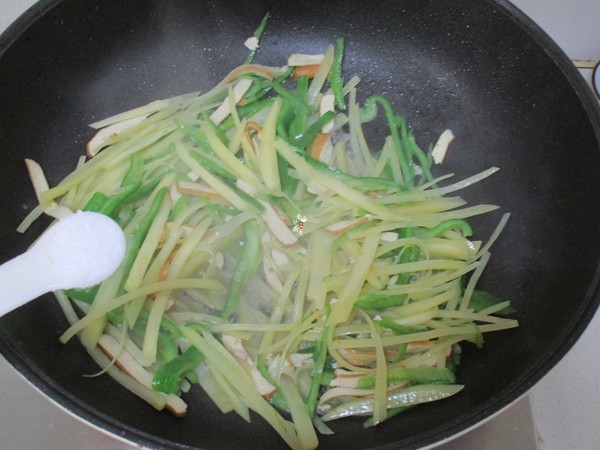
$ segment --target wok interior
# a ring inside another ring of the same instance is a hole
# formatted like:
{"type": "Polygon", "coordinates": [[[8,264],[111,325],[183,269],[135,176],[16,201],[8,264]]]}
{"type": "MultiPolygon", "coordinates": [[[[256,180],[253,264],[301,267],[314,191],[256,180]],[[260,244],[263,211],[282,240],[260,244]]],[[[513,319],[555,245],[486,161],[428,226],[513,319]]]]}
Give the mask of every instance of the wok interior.
{"type": "MultiPolygon", "coordinates": [[[[510,224],[492,250],[492,261],[479,286],[513,302],[521,326],[517,329],[487,335],[483,352],[466,344],[457,380],[467,386],[461,394],[439,403],[418,407],[374,429],[363,430],[359,419],[334,424],[335,436],[321,438],[321,448],[361,448],[391,445],[416,446],[435,442],[476,423],[524,393],[568,350],[592,316],[598,302],[597,269],[600,253],[596,230],[600,229],[599,134],[598,118],[586,104],[565,60],[553,61],[553,47],[536,29],[521,26],[498,3],[473,0],[443,1],[386,1],[368,5],[361,1],[296,2],[242,1],[236,2],[178,1],[112,2],[98,1],[42,2],[37,12],[48,11],[11,44],[0,60],[0,149],[4,210],[0,230],[4,244],[0,250],[3,261],[23,251],[49,222],[41,219],[25,236],[17,235],[15,227],[36,203],[23,163],[25,156],[39,161],[53,185],[70,171],[93,133],[87,123],[153,100],[191,91],[208,89],[245,58],[247,51],[242,45],[268,10],[272,16],[256,62],[268,65],[282,65],[288,52],[320,53],[339,36],[346,37],[345,75],[359,74],[362,94],[384,93],[412,127],[418,143],[426,149],[448,127],[458,136],[439,173],[454,172],[457,180],[496,165],[501,169],[495,176],[461,193],[468,201],[499,204],[502,211],[474,221],[477,237],[487,238],[503,212],[511,212],[510,224]]],[[[0,319],[0,346],[7,359],[51,397],[100,426],[139,443],[168,446],[177,444],[210,448],[281,447],[282,441],[256,415],[250,425],[232,414],[223,417],[196,387],[186,398],[191,407],[185,421],[154,410],[105,377],[81,377],[98,371],[76,341],[63,346],[56,339],[68,325],[49,295],[0,319]]],[[[387,130],[381,121],[368,133],[375,144],[387,130]]]]}

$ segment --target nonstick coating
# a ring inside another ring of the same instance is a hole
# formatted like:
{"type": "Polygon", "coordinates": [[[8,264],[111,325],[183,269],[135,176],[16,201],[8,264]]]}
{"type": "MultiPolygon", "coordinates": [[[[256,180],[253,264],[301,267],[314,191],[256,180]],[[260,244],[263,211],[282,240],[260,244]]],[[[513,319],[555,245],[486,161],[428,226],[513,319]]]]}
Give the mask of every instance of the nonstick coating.
{"type": "MultiPolygon", "coordinates": [[[[444,172],[456,172],[456,180],[495,165],[501,169],[496,175],[462,193],[468,201],[501,204],[501,211],[475,221],[477,237],[487,238],[503,212],[512,212],[509,225],[493,249],[492,261],[480,286],[514,303],[521,325],[518,329],[487,335],[483,351],[466,344],[457,379],[467,387],[454,398],[414,409],[374,429],[363,430],[359,419],[334,424],[335,436],[321,438],[322,448],[411,448],[435,443],[476,424],[523,394],[549,370],[575,342],[591,318],[599,302],[600,220],[600,139],[598,107],[578,73],[546,35],[505,1],[459,0],[319,1],[215,1],[169,0],[131,1],[41,1],[3,35],[0,45],[0,181],[2,189],[2,208],[0,260],[4,261],[23,251],[49,222],[43,219],[23,236],[14,229],[36,203],[22,160],[31,157],[43,165],[52,186],[70,171],[93,133],[87,124],[104,117],[153,100],[195,90],[206,90],[246,57],[247,50],[242,44],[269,10],[272,16],[256,62],[281,66],[289,52],[319,53],[339,36],[346,37],[345,75],[358,74],[362,79],[362,96],[384,92],[413,128],[418,142],[426,149],[446,127],[458,136],[443,166],[444,172]]],[[[113,433],[146,446],[172,448],[282,448],[282,440],[256,415],[250,425],[232,414],[222,416],[196,388],[186,396],[191,410],[184,421],[154,410],[104,376],[91,378],[81,376],[98,371],[76,341],[61,346],[57,338],[68,326],[49,295],[0,319],[0,349],[8,360],[46,394],[76,414],[113,433]]],[[[381,122],[370,133],[378,146],[385,129],[381,122]]]]}

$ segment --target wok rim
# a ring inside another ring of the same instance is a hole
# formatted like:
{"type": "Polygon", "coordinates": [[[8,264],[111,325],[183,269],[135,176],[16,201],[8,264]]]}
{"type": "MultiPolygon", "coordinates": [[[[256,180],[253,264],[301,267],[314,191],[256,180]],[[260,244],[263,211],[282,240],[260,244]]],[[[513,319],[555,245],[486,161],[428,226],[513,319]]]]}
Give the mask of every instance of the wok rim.
{"type": "MultiPolygon", "coordinates": [[[[461,415],[460,420],[454,419],[435,429],[405,440],[406,448],[432,448],[471,431],[487,420],[496,416],[525,395],[566,355],[579,339],[592,320],[600,305],[600,261],[598,261],[592,279],[581,305],[574,314],[568,326],[562,330],[553,349],[540,359],[540,363],[525,372],[509,387],[503,390],[502,394],[489,400],[473,410],[461,415]]],[[[25,380],[58,407],[77,419],[121,441],[145,448],[176,449],[187,449],[196,448],[170,441],[134,428],[103,413],[89,405],[62,388],[36,367],[35,363],[17,350],[0,330],[0,352],[25,380]]],[[[507,17],[533,40],[540,50],[544,52],[564,77],[583,108],[593,130],[600,152],[600,105],[593,92],[570,59],[552,38],[528,16],[508,0],[485,0],[488,5],[507,17]]],[[[20,36],[27,32],[29,27],[64,0],[39,0],[15,20],[0,36],[0,58],[20,36]]],[[[383,449],[395,448],[393,443],[376,448],[383,449]]]]}

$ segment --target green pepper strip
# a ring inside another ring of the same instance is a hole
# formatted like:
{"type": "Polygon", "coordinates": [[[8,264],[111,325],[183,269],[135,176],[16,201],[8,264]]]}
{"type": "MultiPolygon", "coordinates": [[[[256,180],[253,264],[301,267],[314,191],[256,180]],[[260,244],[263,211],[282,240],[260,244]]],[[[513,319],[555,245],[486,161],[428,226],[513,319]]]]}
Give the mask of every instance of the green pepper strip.
{"type": "MultiPolygon", "coordinates": [[[[271,106],[274,102],[274,98],[268,98],[262,100],[250,102],[244,105],[238,106],[237,109],[238,115],[240,119],[246,118],[251,116],[266,108],[271,106]]],[[[236,125],[234,119],[231,117],[229,117],[221,123],[220,128],[225,132],[232,128],[236,125]]]]}
{"type": "MultiPolygon", "coordinates": [[[[166,316],[163,316],[160,323],[159,346],[159,353],[162,360],[168,361],[178,356],[178,349],[177,340],[181,334],[178,327],[166,316]]],[[[82,301],[88,304],[92,304],[99,286],[86,289],[70,289],[65,291],[66,295],[74,299],[82,301]]],[[[132,329],[135,332],[143,336],[145,331],[149,313],[147,309],[143,308],[140,312],[137,320],[132,329]]],[[[122,308],[117,308],[107,313],[107,317],[110,322],[114,324],[122,324],[124,319],[122,308]]]]}
{"type": "Polygon", "coordinates": [[[336,53],[334,59],[334,64],[332,70],[330,83],[332,91],[335,97],[336,105],[339,110],[345,110],[346,108],[343,90],[343,85],[342,66],[344,55],[344,49],[345,43],[344,38],[338,38],[336,44],[336,53]]]}
{"type": "Polygon", "coordinates": [[[102,210],[111,198],[99,192],[95,192],[86,204],[82,208],[83,211],[98,212],[102,210]]]}
{"type": "Polygon", "coordinates": [[[229,146],[229,140],[225,134],[221,127],[217,126],[210,118],[207,113],[203,113],[202,117],[208,124],[217,137],[225,146],[229,146]]]}
{"type": "MultiPolygon", "coordinates": [[[[279,388],[276,387],[275,393],[269,398],[269,402],[284,411],[289,412],[288,406],[284,396],[281,392],[279,388]]],[[[257,367],[261,375],[270,383],[274,386],[276,386],[275,382],[268,371],[264,360],[264,356],[261,352],[260,354],[258,354],[256,359],[257,367]]]]}
{"type": "Polygon", "coordinates": [[[414,136],[411,134],[409,134],[408,139],[408,147],[411,153],[416,157],[423,172],[424,177],[428,181],[432,181],[433,179],[430,168],[431,168],[431,162],[423,151],[416,143],[414,136]]]}
{"type": "Polygon", "coordinates": [[[297,97],[303,101],[305,103],[306,103],[308,94],[309,84],[309,79],[307,75],[304,75],[297,78],[296,83],[296,93],[297,97]]]}
{"type": "MultiPolygon", "coordinates": [[[[288,107],[293,110],[293,117],[289,125],[288,140],[300,137],[306,131],[306,124],[308,117],[312,112],[298,107],[295,103],[284,100],[283,105],[288,107]]],[[[307,76],[302,76],[296,80],[296,88],[295,99],[296,97],[301,104],[306,104],[308,92],[309,81],[307,76]]]]}
{"type": "Polygon", "coordinates": [[[201,149],[207,153],[214,155],[214,152],[211,147],[203,132],[196,128],[187,125],[183,123],[179,120],[175,118],[175,122],[178,128],[194,141],[199,144],[201,149]]]}
{"type": "Polygon", "coordinates": [[[244,241],[242,249],[234,271],[227,295],[224,307],[221,314],[221,318],[228,319],[235,310],[238,302],[241,291],[244,286],[249,280],[256,270],[260,260],[261,250],[261,235],[259,226],[256,220],[250,220],[244,223],[244,241]]]}
{"type": "Polygon", "coordinates": [[[162,364],[156,372],[152,380],[152,388],[157,391],[169,394],[176,394],[180,389],[180,384],[182,379],[187,372],[193,369],[204,359],[204,355],[194,347],[190,346],[185,352],[166,363],[162,364]]]}
{"type": "Polygon", "coordinates": [[[294,217],[301,212],[296,205],[289,200],[290,199],[285,197],[274,195],[266,195],[266,201],[277,207],[284,215],[290,218],[294,217]]]}
{"type": "Polygon", "coordinates": [[[144,162],[142,156],[138,151],[132,154],[130,161],[130,166],[124,177],[122,181],[121,186],[127,186],[135,183],[141,180],[143,175],[144,167],[144,162]]]}
{"type": "Polygon", "coordinates": [[[159,334],[158,339],[158,345],[157,352],[161,361],[167,362],[173,360],[179,356],[179,347],[177,343],[176,338],[170,335],[166,335],[159,334]]]}
{"type": "Polygon", "coordinates": [[[244,95],[238,107],[238,116],[239,114],[239,107],[247,105],[260,101],[272,88],[271,84],[272,82],[271,80],[256,76],[248,75],[242,75],[239,79],[246,78],[252,80],[252,85],[244,95]]]}
{"type": "Polygon", "coordinates": [[[186,197],[182,195],[175,203],[173,206],[171,213],[169,215],[169,221],[171,221],[175,220],[178,215],[186,208],[188,200],[186,197]]]}
{"type": "MultiPolygon", "coordinates": [[[[388,384],[404,382],[408,382],[421,384],[438,383],[456,383],[456,378],[453,372],[447,368],[429,367],[415,367],[411,368],[401,367],[396,367],[388,370],[387,378],[388,384]]],[[[368,375],[360,378],[357,383],[357,389],[372,389],[375,385],[376,376],[372,375],[368,375]]]]}
{"type": "Polygon", "coordinates": [[[430,238],[437,237],[445,233],[450,230],[454,230],[458,229],[462,232],[463,236],[468,237],[472,235],[472,229],[467,221],[460,219],[450,219],[440,223],[434,227],[430,229],[418,229],[414,231],[415,236],[422,238],[430,238]]]}
{"type": "MultiPolygon", "coordinates": [[[[410,334],[419,331],[415,328],[398,324],[391,319],[383,317],[379,323],[380,326],[386,328],[391,329],[394,333],[396,335],[410,334]]],[[[401,361],[404,357],[408,348],[408,343],[403,343],[398,345],[397,350],[397,354],[393,362],[394,363],[401,361]]]]}
{"type": "Polygon", "coordinates": [[[375,103],[379,103],[383,107],[386,117],[392,138],[398,157],[401,171],[403,176],[405,187],[410,190],[414,188],[414,172],[409,157],[408,150],[403,146],[401,137],[398,128],[398,120],[389,102],[385,97],[379,96],[371,96],[365,100],[365,110],[372,110],[375,103]]]}
{"type": "Polygon", "coordinates": [[[383,177],[384,177],[391,180],[395,177],[393,177],[393,172],[392,167],[388,164],[386,164],[383,169],[383,177]]]}
{"type": "Polygon", "coordinates": [[[110,197],[98,192],[94,193],[86,205],[82,209],[85,211],[92,211],[101,213],[112,217],[124,204],[132,202],[147,195],[149,192],[153,191],[160,180],[160,176],[141,186],[141,182],[138,182],[132,186],[126,191],[120,194],[110,197]]]}
{"type": "Polygon", "coordinates": [[[292,144],[297,146],[303,148],[307,147],[315,138],[322,128],[325,125],[334,120],[336,114],[332,111],[327,111],[308,127],[304,133],[291,137],[292,144]]]}
{"type": "Polygon", "coordinates": [[[125,203],[130,203],[138,200],[150,194],[154,190],[161,180],[163,176],[157,176],[141,186],[138,190],[132,190],[131,195],[126,199],[125,203]]]}
{"type": "MultiPolygon", "coordinates": [[[[269,16],[268,12],[263,18],[258,27],[254,33],[254,36],[259,40],[259,44],[265,31],[269,16]]],[[[258,49],[259,48],[252,50],[245,60],[244,64],[251,64],[256,56],[258,49]]]]}
{"type": "Polygon", "coordinates": [[[285,102],[281,108],[276,127],[278,136],[284,138],[282,139],[288,140],[288,130],[295,116],[295,112],[293,107],[285,102]]]}
{"type": "MultiPolygon", "coordinates": [[[[289,102],[284,99],[283,106],[288,105],[293,111],[293,117],[289,125],[289,130],[287,134],[289,140],[302,135],[306,129],[306,122],[310,113],[301,109],[298,109],[294,104],[289,102]]],[[[305,104],[308,97],[308,76],[304,76],[296,79],[296,96],[301,103],[305,104]]]]}
{"type": "Polygon", "coordinates": [[[284,193],[289,196],[293,196],[296,192],[299,180],[291,176],[290,177],[289,169],[290,167],[288,161],[279,154],[277,155],[278,165],[278,171],[281,185],[284,193]]]}
{"type": "Polygon", "coordinates": [[[319,392],[321,387],[321,382],[323,377],[324,367],[328,353],[327,342],[332,328],[328,326],[324,326],[321,339],[319,341],[315,341],[315,346],[313,352],[313,358],[315,365],[312,376],[312,382],[306,403],[309,416],[313,418],[317,405],[319,392]]]}
{"type": "Polygon", "coordinates": [[[271,88],[271,81],[262,77],[247,74],[239,76],[238,80],[247,79],[251,81],[252,83],[249,89],[245,93],[240,101],[242,104],[246,104],[257,101],[261,97],[271,88]]]}
{"type": "Polygon", "coordinates": [[[359,309],[375,309],[377,310],[402,305],[406,297],[406,294],[396,295],[392,295],[385,291],[375,292],[366,294],[358,298],[355,303],[354,306],[359,309]]]}
{"type": "MultiPolygon", "coordinates": [[[[182,336],[178,326],[170,319],[166,316],[162,316],[160,324],[160,332],[158,338],[158,349],[157,349],[160,359],[167,362],[179,356],[179,350],[178,339],[182,336]]],[[[150,312],[145,308],[143,307],[133,328],[140,336],[145,333],[150,312]]],[[[115,323],[115,320],[109,316],[109,320],[115,323]]],[[[120,320],[122,323],[123,319],[121,316],[120,320]]]]}
{"type": "MultiPolygon", "coordinates": [[[[407,263],[414,262],[418,259],[420,252],[420,248],[415,245],[406,245],[403,249],[398,262],[401,264],[407,263]]],[[[399,273],[396,283],[398,285],[406,284],[409,282],[411,275],[410,273],[399,273]]],[[[413,228],[406,228],[400,230],[399,235],[400,238],[405,238],[414,236],[415,232],[413,228]]]]}
{"type": "MultiPolygon", "coordinates": [[[[427,402],[434,401],[449,397],[461,391],[464,387],[463,385],[449,384],[419,384],[388,393],[387,398],[387,405],[390,409],[402,406],[410,406],[427,402]]],[[[365,397],[361,398],[354,398],[328,410],[322,417],[325,422],[351,416],[369,414],[373,412],[374,401],[372,397],[365,397]]]]}
{"type": "Polygon", "coordinates": [[[123,271],[122,284],[126,281],[129,275],[131,268],[147,234],[161,206],[168,191],[168,187],[162,187],[155,196],[148,211],[139,224],[137,229],[133,237],[131,245],[125,257],[123,264],[123,271]]]}
{"type": "Polygon", "coordinates": [[[396,116],[396,123],[399,128],[400,126],[400,135],[403,148],[410,154],[416,157],[423,172],[423,174],[426,180],[431,181],[433,178],[430,171],[431,163],[427,156],[425,154],[418,146],[413,135],[409,131],[405,119],[401,116],[396,116]]]}
{"type": "Polygon", "coordinates": [[[257,356],[256,361],[257,367],[262,376],[266,379],[269,383],[274,384],[274,381],[267,369],[266,364],[264,360],[264,354],[260,352],[257,356]]]}
{"type": "Polygon", "coordinates": [[[132,184],[130,188],[126,191],[120,194],[110,197],[104,206],[99,212],[109,216],[114,216],[122,206],[129,201],[129,199],[137,193],[141,186],[141,181],[137,181],[136,183],[132,184]]]}
{"type": "Polygon", "coordinates": [[[231,189],[235,191],[237,195],[238,195],[248,203],[253,206],[256,211],[260,213],[265,211],[265,206],[259,202],[256,198],[240,189],[234,183],[224,180],[225,183],[230,186],[231,189]]]}
{"type": "MultiPolygon", "coordinates": [[[[366,294],[358,298],[354,304],[356,308],[363,309],[371,309],[378,310],[402,305],[406,298],[406,294],[396,295],[391,294],[385,291],[375,292],[366,294]]],[[[412,262],[416,261],[419,255],[419,247],[412,245],[404,247],[399,259],[399,264],[412,262]]],[[[405,284],[410,280],[410,273],[400,273],[395,284],[405,284]]],[[[400,231],[400,237],[408,237],[414,234],[412,228],[407,228],[400,231]]]]}
{"type": "Polygon", "coordinates": [[[141,181],[138,181],[123,192],[110,197],[98,192],[94,193],[86,205],[82,209],[85,211],[89,211],[98,212],[108,216],[112,216],[126,203],[140,190],[141,185],[141,181]]]}
{"type": "MultiPolygon", "coordinates": [[[[180,337],[181,333],[177,325],[170,319],[166,316],[162,316],[160,324],[160,332],[158,338],[158,353],[162,361],[169,361],[175,358],[179,355],[178,345],[177,341],[180,337]]],[[[143,307],[136,321],[131,330],[142,337],[145,332],[150,311],[143,307]]],[[[117,308],[107,313],[107,319],[114,324],[122,324],[124,320],[123,308],[117,308]]],[[[74,296],[72,297],[79,300],[80,298],[74,296]]],[[[94,300],[92,299],[89,303],[94,300]]]]}
{"type": "Polygon", "coordinates": [[[375,101],[372,101],[367,98],[362,108],[360,108],[360,120],[362,124],[367,123],[373,121],[377,116],[377,105],[375,101]]]}
{"type": "Polygon", "coordinates": [[[226,222],[222,217],[229,216],[235,217],[240,211],[234,208],[216,204],[202,198],[198,198],[198,201],[202,202],[204,206],[204,209],[218,225],[222,225],[226,222]]]}
{"type": "Polygon", "coordinates": [[[279,83],[282,83],[292,76],[294,70],[294,66],[289,66],[286,70],[285,72],[274,78],[274,82],[275,81],[279,83]]]}
{"type": "Polygon", "coordinates": [[[404,149],[408,150],[408,143],[409,145],[408,137],[409,137],[407,125],[405,120],[404,117],[397,115],[394,116],[396,125],[399,129],[401,142],[404,149]]]}
{"type": "Polygon", "coordinates": [[[321,381],[321,385],[324,386],[329,386],[335,377],[335,370],[331,364],[327,364],[324,368],[322,377],[321,381]]]}
{"type": "Polygon", "coordinates": [[[399,324],[387,317],[383,317],[379,322],[382,327],[387,328],[393,331],[397,335],[410,334],[419,331],[417,328],[412,327],[399,324]]]}
{"type": "Polygon", "coordinates": [[[175,146],[172,142],[171,144],[167,145],[164,149],[157,153],[151,156],[144,159],[144,164],[147,164],[154,161],[158,160],[168,155],[172,154],[175,150],[175,146]]]}
{"type": "Polygon", "coordinates": [[[99,289],[99,285],[91,287],[82,289],[77,288],[69,289],[65,290],[65,295],[71,298],[81,301],[90,305],[92,304],[99,289]]]}
{"type": "MultiPolygon", "coordinates": [[[[488,292],[480,290],[473,290],[469,304],[469,308],[473,308],[474,312],[478,312],[482,310],[497,304],[503,302],[503,300],[488,292]]],[[[513,314],[517,311],[513,308],[508,306],[493,314],[498,315],[508,315],[513,314]]]]}
{"type": "Polygon", "coordinates": [[[272,84],[273,89],[280,95],[284,102],[288,103],[295,109],[297,113],[303,113],[309,115],[313,113],[313,108],[307,103],[303,99],[300,95],[293,93],[284,87],[277,81],[273,81],[272,84]]]}
{"type": "Polygon", "coordinates": [[[374,177],[357,177],[346,173],[312,157],[304,152],[298,151],[296,152],[301,156],[314,168],[326,174],[334,176],[342,181],[352,185],[352,187],[362,191],[370,191],[390,189],[401,190],[401,186],[399,184],[392,180],[374,177]]]}
{"type": "Polygon", "coordinates": [[[228,171],[209,159],[201,153],[192,149],[189,154],[195,159],[202,164],[205,169],[214,174],[224,179],[234,182],[236,181],[236,177],[228,171]]]}

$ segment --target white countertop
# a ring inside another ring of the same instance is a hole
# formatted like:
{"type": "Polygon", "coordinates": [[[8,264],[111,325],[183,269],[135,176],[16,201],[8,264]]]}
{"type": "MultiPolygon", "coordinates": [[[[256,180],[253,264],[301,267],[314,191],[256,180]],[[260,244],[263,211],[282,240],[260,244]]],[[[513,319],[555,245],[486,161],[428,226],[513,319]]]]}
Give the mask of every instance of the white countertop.
{"type": "MultiPolygon", "coordinates": [[[[600,445],[600,434],[597,429],[600,416],[600,386],[598,375],[600,371],[597,344],[600,340],[600,315],[597,314],[581,338],[563,360],[532,389],[528,396],[503,414],[529,414],[530,400],[537,433],[537,443],[539,450],[590,449],[600,445]]],[[[46,450],[72,448],[103,450],[129,450],[133,447],[86,425],[75,418],[61,411],[18,375],[0,355],[0,448],[46,450]],[[19,403],[19,408],[11,407],[19,403]]],[[[532,18],[557,42],[571,59],[600,61],[600,2],[596,0],[513,0],[514,4],[532,18]]],[[[0,32],[37,0],[0,0],[0,32]]],[[[512,432],[491,422],[485,426],[487,434],[512,432]]],[[[531,449],[531,443],[523,441],[521,446],[515,446],[512,450],[531,449]]],[[[584,68],[581,72],[589,83],[593,71],[584,68]]],[[[468,447],[468,439],[464,439],[464,449],[468,447]]],[[[492,448],[486,443],[485,448],[492,448]]]]}

